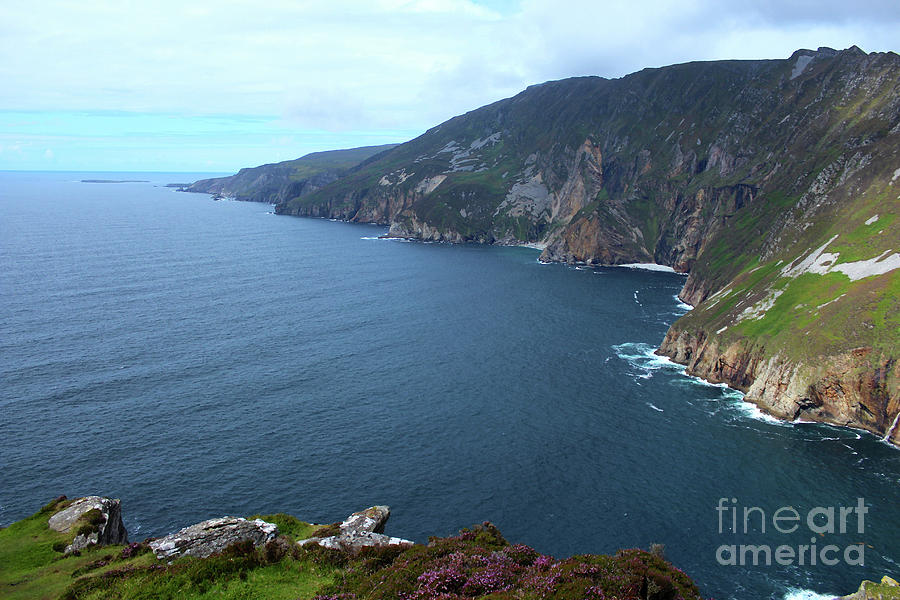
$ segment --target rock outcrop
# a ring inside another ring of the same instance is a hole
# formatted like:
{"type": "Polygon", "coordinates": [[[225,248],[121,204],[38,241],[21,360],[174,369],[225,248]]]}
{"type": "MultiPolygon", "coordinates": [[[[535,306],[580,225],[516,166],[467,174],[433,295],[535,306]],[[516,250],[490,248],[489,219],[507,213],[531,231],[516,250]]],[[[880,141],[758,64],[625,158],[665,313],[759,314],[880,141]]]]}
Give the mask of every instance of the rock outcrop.
{"type": "Polygon", "coordinates": [[[871,581],[863,581],[858,591],[853,594],[841,597],[839,600],[896,600],[900,599],[900,584],[894,579],[888,576],[884,576],[879,584],[871,581]]]}
{"type": "Polygon", "coordinates": [[[389,517],[390,511],[389,506],[377,505],[352,514],[340,523],[337,534],[320,537],[314,537],[299,541],[298,545],[317,544],[326,548],[355,553],[366,547],[411,546],[415,543],[401,538],[388,536],[383,534],[385,524],[389,517]]]}
{"type": "Polygon", "coordinates": [[[745,393],[745,400],[755,404],[766,413],[788,421],[802,420],[829,423],[868,431],[900,447],[900,399],[896,391],[896,382],[900,380],[900,363],[884,358],[872,357],[870,348],[859,348],[839,355],[811,357],[808,362],[795,361],[780,356],[766,357],[764,349],[735,342],[723,347],[717,339],[702,332],[697,334],[672,328],[661,345],[659,353],[687,366],[687,373],[715,383],[724,383],[745,393]]]}
{"type": "Polygon", "coordinates": [[[233,544],[250,541],[255,546],[260,546],[275,539],[278,534],[278,526],[259,519],[249,520],[242,518],[226,516],[201,522],[159,539],[153,540],[148,544],[158,559],[170,559],[182,556],[206,557],[221,552],[233,544]]]}
{"type": "Polygon", "coordinates": [[[74,539],[65,549],[66,554],[83,549],[91,545],[128,544],[127,532],[122,521],[120,500],[96,496],[87,496],[70,501],[67,506],[49,518],[48,525],[51,529],[63,533],[74,533],[74,539]]]}
{"type": "Polygon", "coordinates": [[[661,350],[697,374],[749,392],[747,397],[775,415],[818,420],[863,428],[897,443],[900,402],[897,349],[900,345],[900,217],[900,56],[893,53],[867,53],[853,46],[845,50],[799,50],[785,60],[697,62],[645,70],[617,79],[579,77],[532,86],[519,94],[446,121],[417,138],[362,163],[320,190],[279,203],[275,213],[390,224],[388,236],[459,243],[540,244],[542,260],[597,265],[654,262],[690,274],[680,297],[697,308],[674,324],[661,350]]]}

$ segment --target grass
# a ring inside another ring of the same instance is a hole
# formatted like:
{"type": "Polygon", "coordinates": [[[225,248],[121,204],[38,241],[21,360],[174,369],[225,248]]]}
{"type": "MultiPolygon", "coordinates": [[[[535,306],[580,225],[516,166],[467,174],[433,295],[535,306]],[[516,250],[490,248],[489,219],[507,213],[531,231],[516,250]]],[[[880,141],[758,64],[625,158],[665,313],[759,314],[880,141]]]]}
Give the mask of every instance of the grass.
{"type": "Polygon", "coordinates": [[[170,566],[151,565],[131,571],[112,572],[79,580],[70,586],[60,600],[100,600],[114,598],[124,600],[205,600],[209,599],[242,600],[295,600],[299,598],[312,598],[323,585],[331,582],[333,569],[317,567],[303,560],[285,557],[272,564],[261,564],[252,558],[232,557],[222,555],[204,559],[194,558],[183,559],[170,566]]]}
{"type": "MultiPolygon", "coordinates": [[[[773,337],[794,330],[806,331],[818,318],[817,307],[846,293],[850,285],[849,279],[841,273],[831,273],[824,275],[805,273],[793,279],[782,278],[774,284],[773,289],[779,289],[783,292],[775,301],[772,307],[759,319],[744,319],[735,328],[746,336],[761,340],[773,337]]],[[[796,340],[805,346],[808,340],[796,340]]],[[[821,333],[828,336],[828,332],[820,328],[821,333]]]]}
{"type": "Polygon", "coordinates": [[[658,553],[627,549],[613,556],[585,555],[558,560],[523,545],[510,545],[489,522],[463,531],[456,537],[432,538],[430,545],[401,548],[365,549],[355,555],[313,546],[297,547],[294,540],[307,537],[318,527],[284,514],[257,516],[280,526],[280,537],[257,549],[249,542],[234,544],[219,554],[205,558],[185,557],[166,563],[156,560],[145,544],[91,548],[79,555],[65,557],[52,549],[53,544],[69,537],[49,530],[47,520],[60,506],[52,503],[41,511],[0,531],[0,597],[6,599],[89,600],[299,600],[320,597],[324,600],[383,599],[412,596],[425,600],[480,598],[556,599],[565,600],[588,597],[615,597],[625,600],[637,600],[647,597],[646,589],[663,592],[660,598],[678,597],[699,600],[697,589],[687,576],[667,563],[658,553]]]}
{"type": "MultiPolygon", "coordinates": [[[[54,550],[54,546],[62,548],[72,540],[74,533],[64,534],[51,530],[46,523],[49,517],[63,507],[65,503],[54,501],[32,516],[17,522],[0,531],[0,596],[6,600],[29,599],[55,599],[72,583],[72,574],[107,556],[113,557],[121,551],[122,547],[93,548],[84,551],[79,555],[64,556],[60,551],[54,550]]],[[[138,557],[129,562],[133,563],[146,562],[146,558],[138,557]]]]}
{"type": "Polygon", "coordinates": [[[333,581],[335,567],[316,563],[315,557],[290,553],[294,541],[308,537],[318,527],[285,514],[254,516],[275,523],[284,537],[283,552],[276,548],[239,552],[207,559],[188,558],[177,560],[171,565],[163,565],[144,547],[137,553],[124,552],[125,546],[89,547],[77,555],[65,556],[53,547],[63,547],[74,537],[74,533],[64,534],[53,531],[47,525],[48,518],[66,504],[54,501],[35,514],[0,530],[0,598],[7,600],[101,599],[114,598],[125,600],[151,599],[283,599],[312,598],[320,587],[333,581]]]}

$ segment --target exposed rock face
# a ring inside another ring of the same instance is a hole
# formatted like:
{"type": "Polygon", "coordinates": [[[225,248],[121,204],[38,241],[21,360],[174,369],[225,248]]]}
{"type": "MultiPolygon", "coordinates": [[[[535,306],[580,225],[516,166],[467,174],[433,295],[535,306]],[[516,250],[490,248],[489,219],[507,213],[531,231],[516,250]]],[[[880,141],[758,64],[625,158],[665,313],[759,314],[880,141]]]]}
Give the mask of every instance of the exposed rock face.
{"type": "Polygon", "coordinates": [[[309,538],[298,542],[300,546],[313,543],[327,548],[355,553],[366,547],[407,546],[415,545],[411,541],[399,538],[383,535],[384,526],[390,515],[390,510],[388,506],[378,505],[349,515],[340,525],[340,534],[334,536],[309,538]]]}
{"type": "Polygon", "coordinates": [[[278,204],[277,213],[390,224],[389,236],[435,241],[501,244],[542,243],[542,260],[599,265],[656,262],[690,274],[680,297],[696,308],[673,325],[661,351],[688,365],[692,373],[732,385],[773,414],[860,427],[897,442],[900,384],[898,373],[900,241],[900,56],[893,53],[866,53],[854,47],[844,50],[799,50],[785,60],[698,62],[640,71],[619,79],[580,77],[532,86],[521,93],[447,121],[416,138],[353,168],[342,178],[309,195],[278,204]]]}
{"type": "Polygon", "coordinates": [[[257,547],[274,539],[278,534],[277,525],[258,519],[252,521],[242,518],[228,516],[209,520],[184,528],[178,532],[150,542],[150,547],[158,559],[166,559],[184,556],[206,557],[219,552],[236,543],[250,541],[257,547]]]}
{"type": "Polygon", "coordinates": [[[84,548],[90,545],[128,544],[127,533],[121,518],[121,505],[119,499],[112,499],[96,496],[90,496],[74,500],[69,506],[50,517],[48,524],[51,529],[63,533],[77,532],[81,529],[93,529],[93,531],[76,534],[72,542],[65,550],[67,554],[84,548]]]}
{"type": "Polygon", "coordinates": [[[900,411],[900,399],[896,391],[896,383],[900,378],[900,363],[884,357],[875,369],[871,368],[871,349],[863,348],[835,356],[811,357],[810,362],[797,362],[777,356],[767,358],[762,348],[746,346],[738,342],[722,347],[718,341],[702,332],[696,333],[672,328],[660,347],[659,353],[687,366],[687,372],[715,383],[723,382],[746,393],[745,399],[756,404],[764,411],[781,419],[818,421],[866,430],[900,446],[900,427],[897,422],[900,411]]]}
{"type": "Polygon", "coordinates": [[[390,515],[390,507],[383,505],[377,505],[352,514],[341,523],[340,528],[342,532],[369,533],[383,533],[385,525],[390,515]]]}

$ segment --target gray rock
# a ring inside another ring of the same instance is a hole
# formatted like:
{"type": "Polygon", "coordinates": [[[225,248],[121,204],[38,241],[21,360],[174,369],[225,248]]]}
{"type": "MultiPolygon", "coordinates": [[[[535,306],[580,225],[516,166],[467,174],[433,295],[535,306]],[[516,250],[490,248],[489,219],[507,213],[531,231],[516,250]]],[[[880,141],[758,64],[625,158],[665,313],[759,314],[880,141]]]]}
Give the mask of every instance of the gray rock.
{"type": "Polygon", "coordinates": [[[379,505],[351,514],[340,524],[340,535],[325,537],[314,537],[299,541],[298,545],[317,544],[326,548],[355,553],[366,547],[413,546],[414,542],[400,538],[383,535],[384,526],[390,515],[389,506],[379,505]]]}
{"type": "Polygon", "coordinates": [[[91,533],[76,535],[71,544],[66,547],[65,552],[67,554],[91,545],[105,545],[128,544],[127,532],[121,519],[121,505],[119,499],[112,499],[96,496],[89,496],[74,500],[69,506],[51,516],[48,522],[49,528],[62,533],[69,533],[77,530],[87,522],[80,518],[93,509],[99,510],[102,516],[102,522],[96,524],[95,531],[91,533]]]}
{"type": "Polygon", "coordinates": [[[366,532],[377,533],[383,533],[385,525],[390,515],[390,507],[383,505],[377,505],[352,514],[343,521],[340,526],[342,533],[362,533],[366,532]]]}
{"type": "Polygon", "coordinates": [[[222,551],[230,545],[241,542],[250,541],[258,547],[274,539],[278,534],[277,525],[259,519],[251,520],[227,516],[209,520],[184,528],[178,532],[150,542],[149,545],[159,560],[184,556],[192,556],[204,558],[222,551]]]}
{"type": "Polygon", "coordinates": [[[150,548],[158,559],[173,558],[181,556],[194,556],[205,558],[239,542],[252,541],[254,546],[260,546],[274,539],[278,534],[278,527],[261,519],[248,520],[240,517],[221,517],[186,527],[180,531],[150,542],[150,548]]]}
{"type": "Polygon", "coordinates": [[[351,553],[358,553],[362,548],[371,547],[379,547],[397,546],[408,547],[414,545],[414,542],[404,539],[371,532],[350,532],[337,536],[333,536],[325,538],[318,538],[316,542],[321,546],[327,548],[345,551],[351,553]]]}

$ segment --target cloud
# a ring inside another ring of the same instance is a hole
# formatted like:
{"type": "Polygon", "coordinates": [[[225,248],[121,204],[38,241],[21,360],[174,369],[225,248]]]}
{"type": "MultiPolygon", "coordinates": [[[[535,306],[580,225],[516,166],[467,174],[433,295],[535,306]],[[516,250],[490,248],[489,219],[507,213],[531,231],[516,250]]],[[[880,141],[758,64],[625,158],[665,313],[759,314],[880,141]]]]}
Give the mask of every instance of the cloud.
{"type": "Polygon", "coordinates": [[[6,3],[0,32],[0,110],[45,111],[120,111],[125,113],[191,115],[247,115],[291,129],[340,132],[421,131],[455,115],[517,93],[532,83],[581,75],[621,76],[648,66],[724,58],[781,58],[801,47],[860,45],[864,50],[896,50],[900,5],[894,0],[763,0],[735,3],[707,0],[378,0],[214,0],[135,2],[46,0],[36,3],[6,3]]]}
{"type": "Polygon", "coordinates": [[[541,80],[581,74],[620,75],[647,65],[663,65],[678,60],[715,58],[740,50],[741,57],[782,55],[815,35],[815,44],[844,43],[852,37],[884,43],[895,33],[900,11],[894,2],[874,0],[867,5],[828,1],[726,3],[698,0],[676,2],[523,0],[517,11],[506,15],[469,0],[380,0],[376,1],[226,2],[203,0],[186,4],[169,0],[151,3],[69,2],[48,0],[34,5],[8,5],[0,45],[0,71],[7,83],[0,95],[0,108],[97,109],[218,112],[317,116],[320,104],[354,107],[355,117],[378,124],[380,113],[392,124],[399,114],[408,118],[412,102],[422,98],[468,99],[468,106],[541,80]],[[728,42],[737,35],[741,46],[728,42]]]}

